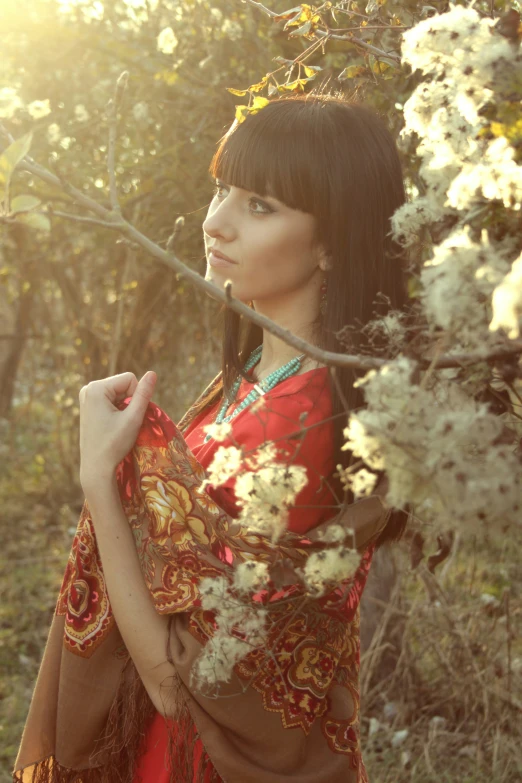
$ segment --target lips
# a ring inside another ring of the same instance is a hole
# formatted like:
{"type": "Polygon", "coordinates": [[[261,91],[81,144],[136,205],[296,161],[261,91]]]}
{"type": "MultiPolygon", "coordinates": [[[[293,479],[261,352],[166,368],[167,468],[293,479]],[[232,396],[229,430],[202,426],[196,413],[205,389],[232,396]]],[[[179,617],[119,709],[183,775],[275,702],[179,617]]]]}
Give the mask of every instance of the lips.
{"type": "Polygon", "coordinates": [[[211,247],[209,252],[213,254],[215,258],[219,258],[224,260],[230,263],[235,264],[236,262],[234,261],[229,257],[212,247],[211,247]]]}

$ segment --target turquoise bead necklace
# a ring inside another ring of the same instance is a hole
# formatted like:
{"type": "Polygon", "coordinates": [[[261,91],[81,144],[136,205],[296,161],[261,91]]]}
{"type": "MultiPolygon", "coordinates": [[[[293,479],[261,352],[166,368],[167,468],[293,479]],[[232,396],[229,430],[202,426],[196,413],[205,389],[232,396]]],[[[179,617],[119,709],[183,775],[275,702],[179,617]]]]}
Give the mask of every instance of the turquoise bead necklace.
{"type": "MultiPolygon", "coordinates": [[[[231,399],[225,398],[216,418],[215,423],[228,422],[236,416],[243,410],[273,388],[279,383],[287,378],[292,376],[298,372],[301,367],[301,360],[307,354],[302,354],[292,359],[286,364],[274,371],[266,378],[254,384],[254,388],[250,391],[244,399],[230,415],[226,416],[226,412],[229,406],[234,402],[242,380],[240,375],[231,389],[231,399]]],[[[262,345],[254,349],[246,363],[244,368],[247,372],[259,361],[262,350],[262,345]]],[[[211,436],[207,434],[204,439],[204,443],[208,442],[211,436]]]]}

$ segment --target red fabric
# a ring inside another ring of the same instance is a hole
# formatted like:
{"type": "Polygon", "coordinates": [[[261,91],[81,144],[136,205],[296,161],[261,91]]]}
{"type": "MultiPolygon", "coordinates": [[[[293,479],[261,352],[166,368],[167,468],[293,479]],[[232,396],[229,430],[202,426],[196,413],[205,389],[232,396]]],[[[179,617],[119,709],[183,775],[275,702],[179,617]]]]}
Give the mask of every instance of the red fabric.
{"type": "MultiPolygon", "coordinates": [[[[219,443],[211,439],[205,444],[203,426],[215,420],[221,401],[200,413],[183,433],[187,446],[205,469],[209,467],[216,451],[221,447],[238,446],[247,451],[253,450],[265,441],[274,440],[281,459],[291,464],[303,465],[307,469],[308,483],[298,495],[293,508],[289,509],[288,528],[294,532],[304,533],[334,514],[337,510],[323,508],[336,503],[329,489],[320,479],[333,471],[333,422],[324,420],[332,416],[331,394],[329,385],[328,368],[324,367],[288,378],[266,394],[266,409],[253,413],[249,406],[232,420],[232,437],[219,443]],[[287,439],[291,434],[299,432],[302,427],[309,428],[301,439],[287,439]],[[301,426],[299,417],[304,413],[309,414],[301,426]]],[[[138,771],[144,783],[169,783],[169,773],[164,765],[167,742],[167,728],[163,716],[158,712],[145,737],[143,754],[139,758],[138,771]]],[[[235,476],[219,487],[207,486],[207,492],[230,516],[237,517],[240,511],[234,492],[235,476]]],[[[235,408],[253,388],[253,383],[243,379],[236,398],[235,408]]],[[[203,751],[203,744],[198,739],[195,750],[194,771],[203,751]]],[[[204,779],[209,780],[213,767],[209,761],[204,779]]],[[[174,722],[168,721],[171,730],[175,730],[174,722]]],[[[132,783],[139,783],[137,776],[132,783]]]]}
{"type": "MultiPolygon", "coordinates": [[[[325,505],[335,505],[335,500],[322,477],[330,474],[334,470],[333,449],[334,430],[332,421],[324,421],[332,416],[331,395],[329,385],[328,368],[324,367],[287,379],[266,395],[266,409],[253,414],[248,407],[232,420],[233,433],[228,440],[217,443],[212,439],[205,444],[203,426],[215,420],[221,401],[202,413],[191,423],[184,433],[185,441],[200,463],[206,468],[210,465],[216,451],[221,447],[237,446],[248,452],[256,448],[265,441],[274,440],[282,461],[292,464],[302,465],[307,469],[308,483],[296,497],[294,507],[289,510],[288,530],[303,534],[335,513],[335,509],[324,509],[325,505]],[[302,438],[288,439],[290,435],[299,432],[302,427],[307,428],[302,438]],[[306,420],[300,425],[300,415],[307,413],[306,420]]],[[[237,517],[240,511],[234,494],[235,476],[218,487],[207,486],[207,492],[230,516],[237,517]]],[[[237,403],[241,402],[254,386],[243,379],[237,397],[237,403]]]]}
{"type": "MultiPolygon", "coordinates": [[[[167,747],[167,724],[171,733],[176,731],[175,721],[170,720],[166,723],[163,716],[157,712],[145,736],[144,745],[145,749],[139,760],[137,772],[134,781],[138,781],[138,773],[144,783],[169,783],[170,775],[167,765],[166,751],[167,747]]],[[[201,740],[197,740],[194,752],[194,771],[196,770],[203,751],[203,746],[201,740]]],[[[204,783],[210,783],[213,764],[209,761],[205,770],[204,783]]],[[[195,774],[193,780],[186,783],[196,783],[195,774]]]]}

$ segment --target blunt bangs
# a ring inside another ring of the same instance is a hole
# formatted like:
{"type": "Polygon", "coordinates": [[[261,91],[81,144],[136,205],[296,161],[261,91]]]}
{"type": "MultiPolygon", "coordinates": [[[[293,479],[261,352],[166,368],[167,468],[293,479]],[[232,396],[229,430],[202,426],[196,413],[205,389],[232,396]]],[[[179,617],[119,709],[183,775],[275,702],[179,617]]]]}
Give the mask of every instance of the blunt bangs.
{"type": "Polygon", "coordinates": [[[210,175],[230,185],[265,196],[272,196],[290,208],[318,216],[325,206],[319,200],[329,191],[325,161],[324,139],[328,134],[320,133],[327,120],[326,115],[318,101],[311,106],[312,100],[298,96],[290,96],[270,103],[254,115],[248,115],[242,123],[235,121],[222,139],[209,167],[210,175]]]}

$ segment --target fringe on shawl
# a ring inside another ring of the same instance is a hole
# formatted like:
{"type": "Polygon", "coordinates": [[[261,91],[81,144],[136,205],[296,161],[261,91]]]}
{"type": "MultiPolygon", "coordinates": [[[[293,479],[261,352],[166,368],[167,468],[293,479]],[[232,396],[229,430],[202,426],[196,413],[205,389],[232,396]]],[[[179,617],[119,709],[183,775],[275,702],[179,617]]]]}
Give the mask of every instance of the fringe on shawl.
{"type": "MultiPolygon", "coordinates": [[[[13,782],[18,783],[131,783],[143,780],[137,773],[137,764],[146,732],[156,714],[156,710],[138,674],[130,656],[121,675],[117,691],[109,712],[104,731],[91,755],[91,761],[99,765],[86,769],[69,768],[63,766],[51,755],[25,768],[25,778],[23,769],[13,773],[13,782]]],[[[168,686],[168,702],[176,716],[173,721],[173,731],[168,731],[168,742],[164,761],[170,771],[170,783],[218,783],[222,780],[213,769],[209,780],[207,769],[210,760],[204,749],[194,778],[194,748],[199,736],[183,696],[181,679],[175,674],[168,686]]]]}
{"type": "MultiPolygon", "coordinates": [[[[196,770],[194,765],[195,747],[200,736],[189,709],[183,691],[183,684],[179,675],[175,673],[170,691],[170,696],[176,705],[176,740],[172,732],[168,732],[168,745],[166,754],[171,772],[169,783],[223,783],[222,779],[214,768],[204,746],[196,770]]],[[[167,660],[175,667],[170,646],[171,632],[174,615],[170,615],[167,630],[167,660]]]]}

